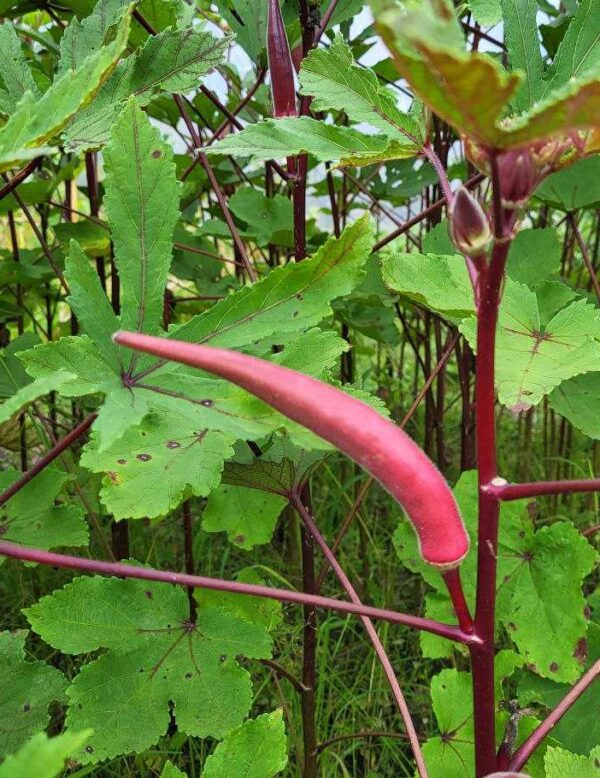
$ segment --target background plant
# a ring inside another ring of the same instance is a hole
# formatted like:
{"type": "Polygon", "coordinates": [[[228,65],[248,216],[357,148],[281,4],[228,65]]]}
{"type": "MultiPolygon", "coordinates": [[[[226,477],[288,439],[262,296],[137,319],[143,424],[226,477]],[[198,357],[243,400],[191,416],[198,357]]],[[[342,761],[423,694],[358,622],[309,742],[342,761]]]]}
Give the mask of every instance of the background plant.
{"type": "Polygon", "coordinates": [[[599,648],[596,563],[599,371],[598,168],[600,5],[594,0],[559,8],[526,0],[452,7],[441,0],[410,9],[393,0],[371,2],[376,28],[362,2],[117,2],[1,6],[0,61],[2,264],[1,321],[2,559],[3,604],[0,658],[7,682],[0,709],[1,771],[14,776],[36,757],[51,776],[63,768],[72,775],[346,776],[436,775],[477,776],[521,768],[534,777],[593,775],[597,770],[599,648]],[[399,508],[377,479],[405,506],[423,541],[432,519],[430,508],[419,514],[419,495],[449,495],[439,528],[461,545],[456,555],[440,544],[441,571],[399,508]],[[406,429],[454,486],[454,500],[434,469],[428,486],[405,490],[410,461],[428,462],[409,447],[397,426],[406,429]],[[374,425],[387,467],[372,466],[368,443],[357,445],[360,415],[374,425]],[[217,347],[267,361],[231,374],[232,355],[190,349],[189,344],[217,347]],[[161,337],[130,339],[161,359],[113,342],[117,329],[161,337]],[[462,523],[449,523],[455,500],[472,545],[465,560],[462,523]],[[363,472],[332,448],[331,442],[366,467],[363,472]],[[339,425],[322,419],[326,407],[337,410],[339,425]],[[303,384],[298,372],[329,385],[303,384]],[[204,373],[169,358],[200,364],[204,373]]]}

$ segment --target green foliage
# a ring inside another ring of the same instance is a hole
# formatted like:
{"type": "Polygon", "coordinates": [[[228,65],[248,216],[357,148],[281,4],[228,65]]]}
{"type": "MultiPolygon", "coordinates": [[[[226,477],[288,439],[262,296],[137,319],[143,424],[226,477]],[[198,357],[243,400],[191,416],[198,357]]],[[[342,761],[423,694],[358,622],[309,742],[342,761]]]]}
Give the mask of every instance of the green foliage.
{"type": "Polygon", "coordinates": [[[13,25],[8,20],[0,28],[0,113],[9,114],[14,112],[18,103],[24,94],[29,92],[35,97],[39,97],[39,91],[22,50],[20,41],[13,25]]]}
{"type": "Polygon", "coordinates": [[[111,130],[111,139],[104,153],[107,168],[105,205],[109,221],[121,283],[122,307],[120,323],[123,328],[152,333],[159,331],[162,315],[164,290],[171,261],[171,250],[174,227],[178,217],[178,192],[171,148],[161,140],[159,132],[154,128],[132,98],[111,130]]]}
{"type": "Polygon", "coordinates": [[[205,74],[223,59],[229,42],[227,38],[215,39],[210,33],[203,31],[197,32],[189,30],[166,30],[151,38],[135,53],[120,62],[111,76],[105,82],[88,107],[79,113],[66,129],[64,139],[68,148],[72,151],[81,152],[103,146],[109,139],[111,127],[128,100],[133,96],[139,105],[144,106],[164,92],[183,93],[197,85],[199,77],[205,74]]]}
{"type": "Polygon", "coordinates": [[[270,714],[265,714],[254,720],[249,720],[228,734],[212,755],[208,759],[202,774],[203,778],[237,778],[242,775],[252,778],[271,778],[281,772],[287,764],[287,746],[282,711],[278,710],[270,714]]]}
{"type": "Polygon", "coordinates": [[[64,733],[49,739],[43,732],[35,735],[13,755],[8,756],[0,766],[0,778],[28,778],[34,774],[37,778],[54,778],[60,774],[67,759],[75,752],[80,749],[87,740],[90,734],[87,730],[80,733],[64,733]]]}
{"type": "MultiPolygon", "coordinates": [[[[437,18],[428,3],[424,8],[403,14],[393,0],[373,0],[377,26],[390,50],[400,73],[408,80],[416,94],[438,115],[458,130],[485,146],[498,149],[514,147],[571,131],[592,129],[598,125],[600,79],[591,63],[596,58],[589,40],[596,35],[590,26],[589,34],[565,37],[555,59],[558,71],[538,101],[540,66],[538,37],[532,29],[534,9],[520,6],[518,11],[507,3],[503,6],[516,67],[523,67],[531,85],[523,88],[523,75],[519,72],[509,73],[489,55],[465,52],[454,19],[437,18]],[[528,110],[518,116],[505,118],[507,105],[516,100],[517,106],[528,110]],[[581,51],[576,41],[584,37],[581,51]],[[477,106],[476,112],[468,109],[473,105],[477,106]]],[[[583,19],[591,6],[589,2],[580,9],[583,19]]]]}
{"type": "MultiPolygon", "coordinates": [[[[553,739],[569,750],[581,755],[587,755],[600,741],[600,724],[597,713],[600,702],[600,691],[597,684],[592,684],[585,694],[570,708],[553,729],[552,734],[553,739]]],[[[550,709],[559,703],[569,691],[569,686],[536,676],[527,671],[521,677],[518,687],[519,701],[521,705],[537,704],[550,709]]],[[[580,662],[585,659],[585,670],[600,658],[600,627],[595,621],[588,626],[587,641],[581,644],[578,654],[580,662]]]]}
{"type": "Polygon", "coordinates": [[[598,761],[600,757],[600,748],[595,748],[588,757],[584,757],[573,754],[563,749],[557,748],[548,748],[545,758],[546,778],[563,778],[566,776],[571,776],[579,778],[596,778],[598,771],[598,761]]]}
{"type": "Polygon", "coordinates": [[[414,146],[402,141],[390,141],[387,137],[370,135],[346,127],[326,124],[308,117],[269,119],[253,125],[216,143],[207,150],[210,155],[229,155],[250,157],[255,163],[305,153],[322,162],[337,161],[340,166],[360,166],[403,157],[414,156],[414,146]]]}
{"type": "Polygon", "coordinates": [[[424,142],[424,129],[415,117],[411,117],[398,109],[395,98],[389,88],[380,87],[374,71],[355,65],[351,50],[341,36],[337,36],[328,50],[314,49],[303,62],[300,74],[300,81],[303,94],[313,96],[312,105],[314,111],[341,110],[354,122],[369,124],[390,138],[417,153],[424,142]]]}
{"type": "MultiPolygon", "coordinates": [[[[279,0],[296,69],[300,116],[273,120],[270,86],[281,75],[267,68],[268,1],[67,0],[59,5],[0,2],[0,163],[1,187],[33,158],[26,180],[0,199],[0,496],[0,540],[40,551],[71,549],[105,577],[1,559],[0,736],[1,776],[162,774],[164,778],[297,778],[311,773],[309,748],[318,758],[312,775],[409,778],[415,771],[409,743],[394,735],[406,729],[359,619],[319,608],[315,624],[316,680],[312,689],[310,610],[273,599],[115,577],[110,561],[134,557],[134,564],[298,592],[308,587],[331,599],[347,596],[309,543],[289,499],[300,495],[364,602],[453,624],[457,619],[440,572],[422,563],[413,529],[399,519],[393,501],[332,446],[231,383],[187,366],[124,349],[111,339],[119,329],[239,351],[329,382],[403,426],[451,481],[472,542],[460,573],[471,612],[476,605],[478,522],[494,518],[485,480],[496,475],[520,483],[597,475],[600,407],[600,321],[592,267],[599,265],[600,0],[466,0],[371,0],[372,18],[361,0],[325,1],[279,0]],[[438,201],[465,183],[496,230],[495,248],[466,262],[454,248],[459,208],[438,201]],[[494,376],[485,374],[493,355],[477,351],[478,301],[492,289],[506,240],[509,245],[496,336],[494,376]],[[7,501],[5,492],[46,454],[53,462],[7,501]],[[86,419],[94,424],[55,459],[55,444],[86,419]],[[472,463],[497,460],[479,484],[472,463]]],[[[495,745],[519,746],[600,656],[597,495],[574,493],[500,504],[499,544],[486,543],[497,563],[494,677],[495,745]]],[[[483,732],[474,717],[470,653],[464,644],[379,623],[377,629],[415,719],[430,778],[471,778],[483,732]]],[[[595,684],[570,708],[523,769],[532,778],[573,778],[597,772],[599,691],[595,684]]]]}
{"type": "MultiPolygon", "coordinates": [[[[40,473],[12,497],[0,509],[0,535],[6,540],[24,545],[47,549],[63,546],[88,546],[88,530],[81,507],[73,504],[56,504],[57,497],[70,480],[69,475],[52,466],[40,473]]],[[[17,470],[0,471],[0,492],[4,491],[21,476],[17,470]]]]}
{"type": "Polygon", "coordinates": [[[224,608],[206,606],[200,609],[197,626],[189,621],[187,597],[182,590],[145,582],[94,577],[78,579],[26,610],[26,614],[33,628],[46,642],[66,654],[83,654],[102,648],[107,650],[99,658],[85,664],[67,689],[69,703],[67,726],[76,730],[91,727],[94,731],[86,746],[77,752],[77,759],[87,765],[118,754],[142,751],[156,743],[169,725],[170,700],[174,705],[178,728],[190,735],[221,738],[247,716],[252,697],[250,676],[235,660],[239,654],[253,659],[271,656],[271,640],[263,627],[250,623],[224,608]]]}
{"type": "Polygon", "coordinates": [[[107,75],[112,70],[125,47],[129,28],[129,16],[125,16],[118,28],[117,34],[113,42],[86,58],[76,71],[67,70],[62,76],[58,77],[41,97],[30,91],[25,93],[7,122],[0,130],[0,169],[5,170],[16,164],[44,153],[48,150],[47,142],[57,135],[77,111],[81,107],[89,100],[107,75]]]}
{"type": "Polygon", "coordinates": [[[230,542],[245,550],[251,550],[254,546],[267,543],[271,540],[278,517],[287,503],[285,499],[277,495],[229,484],[223,484],[211,493],[203,514],[202,526],[205,532],[227,532],[230,542]]]}
{"type": "MultiPolygon", "coordinates": [[[[47,726],[49,719],[48,707],[54,700],[63,700],[66,681],[62,673],[40,661],[27,661],[25,650],[26,630],[18,630],[14,632],[0,632],[0,667],[4,681],[2,698],[0,702],[0,755],[5,756],[19,750],[31,736],[47,726]]],[[[3,770],[7,775],[6,765],[9,761],[0,766],[0,776],[3,770]]],[[[76,744],[71,742],[69,749],[76,744]]]]}

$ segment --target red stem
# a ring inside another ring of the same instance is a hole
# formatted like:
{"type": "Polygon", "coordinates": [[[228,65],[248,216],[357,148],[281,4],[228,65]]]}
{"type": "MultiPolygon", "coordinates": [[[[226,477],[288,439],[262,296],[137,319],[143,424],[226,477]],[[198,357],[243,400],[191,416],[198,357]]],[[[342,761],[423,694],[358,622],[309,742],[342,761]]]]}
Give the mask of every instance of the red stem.
{"type": "Polygon", "coordinates": [[[522,767],[552,729],[596,679],[600,676],[600,660],[597,660],[591,668],[586,672],[548,716],[523,743],[513,756],[509,766],[509,770],[518,770],[522,767]]]}
{"type": "Polygon", "coordinates": [[[14,175],[0,190],[0,200],[4,199],[7,196],[29,176],[41,163],[42,157],[37,157],[31,161],[23,168],[14,175]]]}
{"type": "Polygon", "coordinates": [[[545,481],[516,484],[507,483],[497,479],[485,487],[485,491],[501,501],[510,501],[539,496],[570,493],[600,491],[600,478],[593,479],[580,479],[556,481],[545,481]]]}
{"type": "Polygon", "coordinates": [[[483,269],[479,287],[480,293],[477,328],[476,390],[477,458],[479,494],[477,588],[475,619],[475,632],[482,641],[482,645],[471,648],[474,705],[476,778],[492,773],[496,770],[494,655],[498,523],[499,519],[499,500],[487,491],[487,486],[497,476],[494,378],[496,330],[502,282],[510,243],[504,236],[504,218],[496,175],[494,181],[495,242],[489,268],[483,269]]]}
{"type": "Polygon", "coordinates": [[[117,577],[156,581],[175,585],[263,597],[289,603],[304,605],[308,604],[316,607],[343,613],[349,613],[404,625],[432,633],[447,639],[466,644],[477,643],[478,639],[474,636],[463,633],[458,626],[448,625],[431,620],[387,610],[305,593],[220,579],[133,566],[124,563],[82,558],[33,548],[22,547],[8,541],[0,541],[0,555],[31,562],[69,569],[79,570],[117,577]]]}
{"type": "Polygon", "coordinates": [[[0,496],[0,506],[4,505],[7,501],[17,493],[37,475],[49,465],[87,431],[96,418],[97,414],[92,413],[63,438],[48,452],[42,457],[1,495],[0,496]]]}
{"type": "Polygon", "coordinates": [[[453,607],[461,628],[466,633],[471,635],[474,631],[474,623],[467,603],[465,597],[460,575],[460,568],[453,568],[442,573],[442,577],[446,585],[452,601],[453,607]]]}

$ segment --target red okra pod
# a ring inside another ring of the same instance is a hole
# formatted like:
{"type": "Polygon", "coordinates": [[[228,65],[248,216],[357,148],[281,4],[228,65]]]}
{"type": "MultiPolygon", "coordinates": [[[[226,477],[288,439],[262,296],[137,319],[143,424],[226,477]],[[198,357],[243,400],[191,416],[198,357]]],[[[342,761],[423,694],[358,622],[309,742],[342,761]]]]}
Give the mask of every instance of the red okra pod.
{"type": "Polygon", "coordinates": [[[273,118],[298,116],[294,75],[294,66],[290,50],[283,18],[278,0],[269,0],[268,19],[267,48],[273,103],[273,118]]]}
{"type": "Polygon", "coordinates": [[[119,332],[113,337],[117,343],[166,359],[176,361],[208,371],[242,387],[289,418],[309,429],[345,453],[377,479],[404,509],[417,533],[421,555],[426,562],[442,568],[451,568],[459,564],[468,552],[469,540],[452,492],[438,469],[412,439],[398,427],[365,403],[326,383],[276,364],[240,353],[129,332],[119,332]]]}

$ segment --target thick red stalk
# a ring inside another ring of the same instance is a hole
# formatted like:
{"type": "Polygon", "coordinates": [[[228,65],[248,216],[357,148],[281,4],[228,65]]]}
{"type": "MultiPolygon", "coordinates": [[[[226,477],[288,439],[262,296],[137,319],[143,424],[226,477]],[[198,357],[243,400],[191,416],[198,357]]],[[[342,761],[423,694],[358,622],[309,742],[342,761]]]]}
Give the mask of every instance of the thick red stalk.
{"type": "Polygon", "coordinates": [[[476,777],[480,778],[494,771],[496,767],[495,721],[494,655],[497,552],[499,500],[487,491],[487,486],[497,475],[495,409],[495,352],[496,330],[501,290],[510,242],[505,237],[504,214],[499,202],[499,187],[495,183],[494,190],[495,219],[494,230],[496,240],[492,253],[489,268],[481,268],[480,274],[477,331],[476,386],[477,455],[479,497],[477,590],[475,619],[475,631],[483,644],[471,649],[473,685],[476,762],[476,777]]]}
{"type": "Polygon", "coordinates": [[[428,563],[445,568],[459,564],[468,551],[469,540],[452,493],[440,472],[418,446],[396,425],[386,419],[369,406],[326,383],[273,363],[235,352],[133,333],[121,332],[115,335],[116,343],[206,370],[238,384],[291,419],[303,425],[334,445],[371,473],[404,508],[417,532],[422,556],[428,563]]]}
{"type": "Polygon", "coordinates": [[[369,617],[407,626],[434,634],[447,639],[466,644],[476,643],[478,638],[463,633],[459,627],[445,624],[424,618],[373,607],[300,592],[214,578],[160,570],[144,567],[138,567],[122,563],[76,557],[39,549],[20,546],[12,542],[0,541],[0,555],[40,564],[123,578],[133,578],[189,587],[257,596],[300,605],[312,605],[318,608],[361,616],[365,615],[369,617]]]}
{"type": "MultiPolygon", "coordinates": [[[[362,616],[361,618],[373,647],[383,669],[402,717],[413,752],[420,778],[427,778],[427,771],[419,741],[409,709],[387,653],[372,622],[368,617],[362,616]]],[[[350,580],[339,563],[335,555],[329,547],[317,527],[312,516],[296,494],[292,500],[293,505],[322,552],[351,601],[358,605],[362,604],[360,599],[350,580]]]]}

